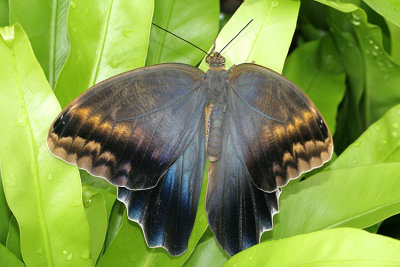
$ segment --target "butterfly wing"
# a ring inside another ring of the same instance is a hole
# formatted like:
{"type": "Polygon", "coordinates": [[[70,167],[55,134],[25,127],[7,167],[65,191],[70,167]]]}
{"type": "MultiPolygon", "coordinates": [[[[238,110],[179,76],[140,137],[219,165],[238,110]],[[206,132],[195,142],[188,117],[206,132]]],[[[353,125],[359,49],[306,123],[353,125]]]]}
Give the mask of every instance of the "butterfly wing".
{"type": "Polygon", "coordinates": [[[254,184],[244,162],[243,154],[238,142],[240,139],[233,117],[233,113],[228,109],[226,113],[224,135],[222,141],[222,149],[220,158],[216,161],[209,164],[208,183],[206,198],[206,207],[209,225],[219,243],[222,247],[230,256],[259,243],[262,232],[272,229],[272,218],[274,214],[278,212],[278,201],[280,190],[270,193],[259,190],[254,184]]]}
{"type": "Polygon", "coordinates": [[[230,71],[230,86],[228,104],[232,112],[238,130],[240,150],[243,154],[247,168],[255,185],[266,192],[272,192],[285,185],[292,179],[296,178],[302,173],[320,166],[330,159],[333,149],[333,143],[331,135],[321,114],[308,97],[294,84],[280,75],[266,68],[253,64],[241,64],[230,71]]]}
{"type": "Polygon", "coordinates": [[[126,204],[129,219],[138,222],[142,228],[147,242],[150,247],[163,247],[167,249],[170,254],[176,256],[183,253],[187,250],[189,238],[192,231],[196,215],[201,189],[204,164],[204,141],[205,131],[204,127],[205,123],[203,117],[200,129],[184,152],[170,168],[163,178],[159,182],[156,187],[148,190],[132,191],[123,187],[118,188],[118,199],[126,204]]]}
{"type": "Polygon", "coordinates": [[[96,176],[104,177],[112,184],[132,189],[146,189],[155,187],[160,178],[181,155],[197,131],[199,126],[205,102],[205,93],[202,86],[204,74],[201,70],[188,65],[175,63],[173,64],[163,64],[134,70],[111,78],[94,86],[76,99],[63,110],[53,123],[49,131],[47,142],[52,153],[60,158],[81,168],[96,176]]]}

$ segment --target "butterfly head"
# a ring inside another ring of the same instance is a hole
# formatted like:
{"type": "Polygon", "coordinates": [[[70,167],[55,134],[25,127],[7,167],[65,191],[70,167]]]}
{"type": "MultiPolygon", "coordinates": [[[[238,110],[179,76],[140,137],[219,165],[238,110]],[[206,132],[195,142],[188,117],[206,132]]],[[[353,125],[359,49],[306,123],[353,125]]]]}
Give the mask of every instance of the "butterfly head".
{"type": "Polygon", "coordinates": [[[215,52],[206,57],[206,63],[212,68],[224,68],[225,66],[225,59],[222,55],[217,52],[215,52]]]}

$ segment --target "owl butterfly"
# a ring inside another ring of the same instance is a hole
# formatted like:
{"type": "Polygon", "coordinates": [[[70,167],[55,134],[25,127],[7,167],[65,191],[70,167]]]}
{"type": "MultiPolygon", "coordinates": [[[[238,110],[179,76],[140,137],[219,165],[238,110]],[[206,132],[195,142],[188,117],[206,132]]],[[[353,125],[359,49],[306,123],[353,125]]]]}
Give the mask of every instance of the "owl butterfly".
{"type": "Polygon", "coordinates": [[[230,256],[259,243],[263,232],[272,229],[272,217],[278,210],[278,200],[282,187],[302,173],[320,166],[330,159],[333,149],[332,137],[322,116],[310,99],[294,84],[279,74],[267,68],[254,64],[244,63],[225,70],[225,58],[221,56],[221,52],[212,52],[205,57],[210,69],[206,73],[193,66],[177,63],[162,64],[140,68],[110,78],[92,87],[73,101],[60,113],[51,126],[47,139],[49,149],[56,156],[87,171],[93,175],[103,177],[118,188],[118,199],[126,205],[129,219],[140,223],[149,247],[164,247],[172,255],[180,255],[186,251],[195,220],[201,189],[205,157],[210,161],[206,197],[206,209],[209,225],[220,245],[230,256]]]}

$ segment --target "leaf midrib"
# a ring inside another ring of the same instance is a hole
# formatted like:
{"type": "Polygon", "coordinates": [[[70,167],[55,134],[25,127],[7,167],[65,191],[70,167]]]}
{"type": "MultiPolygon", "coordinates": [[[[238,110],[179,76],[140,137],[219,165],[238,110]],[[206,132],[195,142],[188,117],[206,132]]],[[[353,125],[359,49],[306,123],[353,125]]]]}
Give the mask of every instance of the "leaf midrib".
{"type": "Polygon", "coordinates": [[[107,8],[107,12],[103,28],[101,34],[99,44],[100,42],[100,45],[96,51],[96,58],[94,63],[94,67],[92,70],[89,82],[89,87],[93,86],[96,82],[98,75],[100,67],[101,60],[104,50],[106,38],[108,32],[108,28],[110,20],[112,8],[114,0],[109,0],[107,8]]]}

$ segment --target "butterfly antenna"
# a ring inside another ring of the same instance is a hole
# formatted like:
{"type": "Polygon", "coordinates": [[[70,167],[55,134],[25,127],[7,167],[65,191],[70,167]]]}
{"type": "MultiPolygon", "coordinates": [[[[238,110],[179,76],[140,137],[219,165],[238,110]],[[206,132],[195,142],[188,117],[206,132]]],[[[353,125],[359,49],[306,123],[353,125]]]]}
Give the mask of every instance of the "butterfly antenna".
{"type": "Polygon", "coordinates": [[[224,49],[235,39],[236,39],[243,30],[254,20],[252,19],[236,34],[221,50],[220,50],[219,54],[221,54],[224,49]]]}
{"type": "Polygon", "coordinates": [[[162,30],[163,30],[168,33],[182,40],[196,48],[203,52],[207,55],[210,56],[210,54],[206,52],[206,51],[194,44],[189,41],[186,40],[177,35],[170,31],[169,31],[166,29],[154,23],[151,24],[153,25],[162,30]]]}

